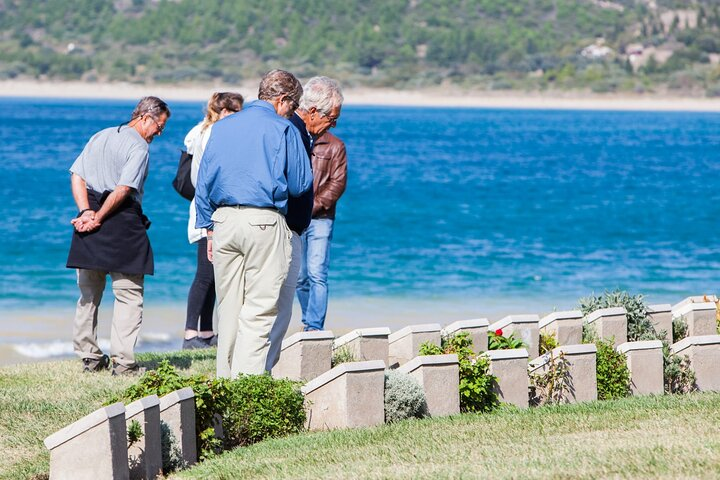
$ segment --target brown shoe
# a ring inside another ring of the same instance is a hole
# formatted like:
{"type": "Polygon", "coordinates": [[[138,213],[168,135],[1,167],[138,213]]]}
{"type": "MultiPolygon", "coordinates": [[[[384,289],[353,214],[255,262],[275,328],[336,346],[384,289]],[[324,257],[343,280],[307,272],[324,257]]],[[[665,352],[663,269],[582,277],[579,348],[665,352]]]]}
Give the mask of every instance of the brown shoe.
{"type": "Polygon", "coordinates": [[[110,359],[108,355],[104,355],[98,359],[90,358],[86,358],[82,359],[83,365],[83,372],[88,373],[97,372],[108,369],[110,365],[110,359]]]}
{"type": "Polygon", "coordinates": [[[141,367],[136,364],[134,366],[130,367],[125,366],[118,363],[113,362],[112,376],[124,375],[122,376],[138,376],[143,374],[147,371],[145,367],[141,367]]]}

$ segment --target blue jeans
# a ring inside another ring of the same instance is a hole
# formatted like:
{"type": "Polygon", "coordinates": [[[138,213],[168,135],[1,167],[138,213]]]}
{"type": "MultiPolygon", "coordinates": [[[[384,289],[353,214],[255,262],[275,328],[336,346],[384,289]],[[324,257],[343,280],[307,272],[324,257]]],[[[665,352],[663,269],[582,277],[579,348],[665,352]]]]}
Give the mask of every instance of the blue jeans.
{"type": "Polygon", "coordinates": [[[329,263],[330,245],[332,238],[334,219],[321,218],[312,220],[310,225],[302,235],[303,253],[297,287],[297,295],[302,311],[302,321],[304,325],[304,330],[323,330],[327,311],[328,297],[328,291],[327,280],[329,263]]]}

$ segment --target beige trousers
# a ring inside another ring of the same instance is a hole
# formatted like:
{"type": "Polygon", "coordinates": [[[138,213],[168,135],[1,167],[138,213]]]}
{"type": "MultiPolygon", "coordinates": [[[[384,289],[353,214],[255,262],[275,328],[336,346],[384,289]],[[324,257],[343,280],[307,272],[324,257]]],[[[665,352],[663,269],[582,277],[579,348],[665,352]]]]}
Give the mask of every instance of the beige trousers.
{"type": "Polygon", "coordinates": [[[213,241],[213,264],[215,276],[219,320],[218,327],[217,378],[234,378],[241,374],[260,374],[265,372],[269,346],[269,336],[277,315],[280,290],[287,276],[291,257],[290,231],[286,224],[284,216],[275,210],[249,207],[221,207],[213,215],[214,228],[213,241]]]}
{"type": "Polygon", "coordinates": [[[106,276],[110,275],[115,299],[111,332],[111,357],[114,362],[126,367],[133,367],[135,363],[134,350],[142,321],[143,309],[144,276],[92,270],[77,269],[77,280],[81,295],[77,303],[73,334],[74,351],[81,358],[99,359],[103,354],[97,341],[98,308],[101,302],[106,283],[106,276]]]}

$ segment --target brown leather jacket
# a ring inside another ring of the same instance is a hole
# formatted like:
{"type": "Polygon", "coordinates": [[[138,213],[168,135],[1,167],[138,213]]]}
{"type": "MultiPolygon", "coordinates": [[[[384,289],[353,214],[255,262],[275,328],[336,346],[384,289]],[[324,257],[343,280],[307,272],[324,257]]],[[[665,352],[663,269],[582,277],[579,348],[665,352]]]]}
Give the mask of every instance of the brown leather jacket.
{"type": "Polygon", "coordinates": [[[312,218],[335,218],[336,204],[346,188],[347,174],[347,163],[345,146],[342,141],[328,131],[316,140],[313,146],[312,155],[314,203],[312,218]]]}

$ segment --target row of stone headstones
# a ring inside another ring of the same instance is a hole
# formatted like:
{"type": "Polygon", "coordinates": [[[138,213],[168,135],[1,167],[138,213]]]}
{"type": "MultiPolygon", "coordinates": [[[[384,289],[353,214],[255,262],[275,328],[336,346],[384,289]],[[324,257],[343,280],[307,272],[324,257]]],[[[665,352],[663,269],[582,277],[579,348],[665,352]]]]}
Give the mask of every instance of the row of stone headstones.
{"type": "Polygon", "coordinates": [[[116,403],[97,410],[47,437],[43,442],[50,452],[50,480],[119,479],[153,479],[162,475],[163,436],[165,436],[166,455],[173,455],[179,463],[189,466],[197,462],[197,453],[195,423],[195,402],[193,390],[188,387],[173,392],[159,399],[155,394],[128,404],[116,403]],[[142,430],[142,436],[129,447],[128,430],[133,422],[138,422],[142,430]]]}
{"type": "MultiPolygon", "coordinates": [[[[387,328],[359,329],[336,339],[330,331],[297,333],[283,342],[280,360],[272,376],[310,381],[303,389],[309,404],[309,429],[322,429],[377,425],[383,422],[383,371],[388,365],[415,375],[425,390],[429,406],[443,404],[443,408],[429,408],[429,414],[436,416],[459,412],[457,356],[417,357],[421,343],[440,345],[442,335],[463,332],[469,333],[475,352],[483,352],[490,359],[490,372],[498,378],[496,388],[501,401],[523,407],[529,404],[528,388],[531,375],[546,372],[561,354],[568,368],[569,387],[564,396],[567,402],[597,400],[596,345],[581,343],[583,322],[594,325],[600,338],[614,338],[616,348],[626,354],[631,377],[631,392],[636,395],[662,394],[664,390],[662,341],[627,342],[627,312],[622,308],[609,308],[596,311],[584,317],[579,311],[555,312],[541,319],[536,315],[511,315],[491,324],[485,319],[458,321],[442,329],[438,324],[412,325],[393,333],[387,328]],[[514,332],[529,348],[488,351],[488,331],[499,330],[506,336],[514,332]],[[560,345],[550,353],[538,357],[540,331],[553,333],[560,345]],[[332,355],[342,349],[358,361],[342,364],[331,370],[332,355]]],[[[688,356],[696,375],[696,385],[699,390],[720,390],[720,371],[716,367],[720,358],[720,336],[716,334],[715,303],[701,301],[702,297],[691,297],[676,305],[656,305],[648,308],[648,316],[658,331],[665,331],[672,340],[672,318],[682,316],[687,320],[689,336],[672,346],[672,352],[688,356]]]]}

